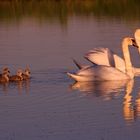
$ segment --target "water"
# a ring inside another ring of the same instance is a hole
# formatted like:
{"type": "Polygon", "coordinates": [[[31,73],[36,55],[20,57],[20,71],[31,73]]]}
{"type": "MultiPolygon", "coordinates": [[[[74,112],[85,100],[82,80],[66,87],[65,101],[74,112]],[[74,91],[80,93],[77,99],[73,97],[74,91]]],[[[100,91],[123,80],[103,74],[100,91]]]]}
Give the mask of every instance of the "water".
{"type": "MultiPolygon", "coordinates": [[[[18,83],[0,84],[0,139],[5,140],[69,140],[113,140],[125,140],[138,140],[140,135],[139,133],[140,125],[140,77],[136,77],[133,81],[125,81],[121,82],[117,81],[112,82],[76,83],[66,75],[66,72],[78,70],[71,60],[74,58],[83,64],[91,64],[83,58],[84,54],[89,50],[95,47],[108,47],[121,56],[122,56],[121,47],[121,41],[124,36],[133,36],[135,29],[139,27],[139,16],[137,13],[132,20],[132,15],[129,16],[123,15],[118,16],[116,12],[112,16],[108,13],[98,13],[96,7],[93,15],[91,8],[85,11],[81,9],[77,10],[75,5],[75,11],[69,11],[74,14],[63,13],[51,12],[55,9],[50,10],[49,15],[43,14],[40,10],[42,5],[40,3],[40,9],[32,12],[36,14],[31,14],[30,8],[31,3],[26,7],[20,4],[16,6],[21,6],[19,9],[15,6],[17,15],[12,11],[4,11],[0,19],[0,68],[7,65],[10,69],[12,74],[14,74],[18,68],[24,68],[29,65],[32,75],[31,80],[18,83]],[[20,11],[21,7],[24,7],[26,12],[20,11]]],[[[136,66],[140,66],[139,56],[135,48],[131,48],[132,63],[136,66]]],[[[10,4],[8,2],[2,7],[7,8],[10,4]]],[[[56,5],[56,12],[59,8],[56,5]]],[[[89,4],[87,0],[87,6],[89,4]]],[[[59,5],[61,10],[61,5],[59,5]]]]}

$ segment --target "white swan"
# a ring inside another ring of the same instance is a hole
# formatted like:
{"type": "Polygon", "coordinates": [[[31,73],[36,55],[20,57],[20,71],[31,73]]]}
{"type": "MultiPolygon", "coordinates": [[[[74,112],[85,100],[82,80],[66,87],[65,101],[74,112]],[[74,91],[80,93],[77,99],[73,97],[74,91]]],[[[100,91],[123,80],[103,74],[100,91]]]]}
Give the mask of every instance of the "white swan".
{"type": "Polygon", "coordinates": [[[125,71],[122,71],[117,68],[113,67],[114,66],[100,65],[95,65],[82,68],[76,73],[75,74],[69,73],[67,73],[70,77],[77,81],[97,81],[114,80],[120,80],[129,79],[133,79],[134,75],[134,73],[132,65],[130,58],[130,55],[128,46],[131,45],[136,46],[136,44],[134,44],[133,39],[128,37],[125,37],[122,42],[122,49],[124,57],[125,67],[125,71]]]}
{"type": "MultiPolygon", "coordinates": [[[[116,68],[125,73],[126,72],[126,68],[124,59],[123,59],[119,56],[110,50],[111,49],[105,48],[96,48],[92,50],[91,50],[86,54],[85,58],[91,62],[96,64],[101,65],[111,66],[116,68]]],[[[135,35],[135,40],[132,39],[133,43],[134,41],[134,44],[136,39],[136,43],[139,47],[140,43],[140,29],[137,29],[135,32],[134,37],[135,35]]],[[[134,68],[133,66],[134,75],[139,75],[140,73],[140,68],[134,68]]]]}

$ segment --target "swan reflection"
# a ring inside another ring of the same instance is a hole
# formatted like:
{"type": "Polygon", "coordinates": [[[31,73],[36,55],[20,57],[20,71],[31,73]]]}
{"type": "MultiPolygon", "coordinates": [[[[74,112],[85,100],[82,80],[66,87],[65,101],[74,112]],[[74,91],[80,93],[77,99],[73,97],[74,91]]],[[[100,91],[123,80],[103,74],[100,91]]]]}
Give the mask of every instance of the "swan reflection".
{"type": "Polygon", "coordinates": [[[137,119],[138,116],[140,119],[140,94],[139,92],[135,102],[135,108],[134,109],[135,113],[134,113],[137,119]]]}
{"type": "Polygon", "coordinates": [[[125,120],[129,125],[132,121],[133,122],[135,117],[134,116],[134,110],[132,104],[132,94],[131,96],[133,88],[134,84],[134,83],[133,79],[132,81],[129,81],[126,86],[125,94],[123,102],[123,115],[125,120]]]}
{"type": "Polygon", "coordinates": [[[128,81],[129,80],[125,80],[121,81],[110,81],[94,82],[77,82],[73,84],[70,87],[72,88],[70,89],[77,90],[81,91],[87,95],[89,95],[89,93],[91,93],[90,96],[92,93],[92,96],[103,96],[105,100],[109,100],[116,96],[118,96],[123,89],[123,87],[125,87],[128,81]]]}
{"type": "Polygon", "coordinates": [[[132,81],[129,81],[126,86],[125,94],[123,104],[123,115],[125,120],[128,125],[129,123],[129,125],[135,121],[136,121],[137,118],[140,118],[140,93],[138,93],[136,98],[135,100],[133,96],[132,96],[134,84],[134,83],[133,79],[132,81]]]}
{"type": "Polygon", "coordinates": [[[138,93],[136,98],[135,98],[132,96],[134,84],[134,80],[128,80],[126,81],[114,81],[96,82],[77,82],[71,85],[71,89],[76,90],[78,90],[85,94],[85,95],[90,96],[92,95],[93,97],[102,96],[104,100],[111,100],[115,97],[118,97],[121,93],[125,92],[124,93],[123,99],[122,106],[123,117],[126,123],[126,124],[130,125],[131,124],[138,118],[140,118],[140,92],[138,93]]]}

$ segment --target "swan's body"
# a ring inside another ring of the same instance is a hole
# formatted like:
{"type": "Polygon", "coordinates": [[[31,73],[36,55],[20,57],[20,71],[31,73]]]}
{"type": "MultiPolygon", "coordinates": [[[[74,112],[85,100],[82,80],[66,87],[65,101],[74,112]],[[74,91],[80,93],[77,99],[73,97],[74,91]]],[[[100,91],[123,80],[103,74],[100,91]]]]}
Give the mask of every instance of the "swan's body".
{"type": "MultiPolygon", "coordinates": [[[[130,58],[130,55],[128,47],[130,45],[134,45],[132,39],[132,38],[127,37],[123,39],[122,46],[123,53],[124,57],[125,69],[123,70],[121,70],[113,66],[101,64],[100,65],[98,64],[84,68],[82,68],[75,74],[69,73],[67,74],[75,80],[78,81],[96,81],[113,80],[118,80],[133,79],[134,75],[134,73],[130,58]]],[[[105,58],[103,57],[102,57],[103,59],[105,58]]],[[[100,59],[99,57],[98,59],[100,59]]],[[[110,64],[109,62],[108,64],[110,64]]]]}
{"type": "MultiPolygon", "coordinates": [[[[96,48],[92,50],[91,50],[86,54],[85,58],[91,62],[96,64],[101,65],[111,66],[116,68],[125,73],[126,72],[126,68],[124,59],[119,56],[110,50],[111,49],[105,48],[96,48]]],[[[139,75],[140,73],[140,68],[137,68],[133,67],[134,75],[139,75]]]]}
{"type": "Polygon", "coordinates": [[[113,67],[101,65],[97,65],[93,66],[90,66],[86,68],[84,68],[78,71],[76,74],[68,73],[67,74],[71,77],[77,81],[82,81],[80,82],[89,81],[100,81],[115,80],[119,80],[126,79],[124,80],[131,78],[128,75],[113,67]]]}

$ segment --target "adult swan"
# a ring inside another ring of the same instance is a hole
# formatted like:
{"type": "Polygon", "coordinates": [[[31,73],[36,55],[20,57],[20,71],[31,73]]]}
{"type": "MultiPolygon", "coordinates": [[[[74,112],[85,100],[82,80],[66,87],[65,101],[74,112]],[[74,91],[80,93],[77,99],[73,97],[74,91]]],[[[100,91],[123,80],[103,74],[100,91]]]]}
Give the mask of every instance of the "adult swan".
{"type": "MultiPolygon", "coordinates": [[[[85,58],[91,62],[96,64],[101,65],[111,66],[116,68],[125,73],[126,72],[126,68],[124,59],[123,59],[119,56],[111,51],[110,49],[106,48],[95,48],[91,50],[85,55],[85,58]]],[[[140,29],[137,29],[134,34],[136,42],[139,47],[140,44],[140,29]]],[[[140,73],[140,68],[137,68],[133,67],[134,75],[139,75],[140,73]]],[[[140,50],[139,51],[140,53],[140,50]]],[[[76,64],[76,61],[75,62],[76,64]]]]}
{"type": "Polygon", "coordinates": [[[98,65],[98,64],[91,66],[80,69],[77,73],[67,73],[68,75],[76,81],[97,81],[114,80],[120,80],[133,79],[134,77],[134,73],[132,65],[130,58],[129,48],[127,48],[131,45],[137,47],[136,43],[135,43],[134,39],[127,37],[125,37],[122,42],[122,49],[124,57],[125,69],[126,71],[124,72],[120,70],[115,67],[104,65],[98,65]]]}

